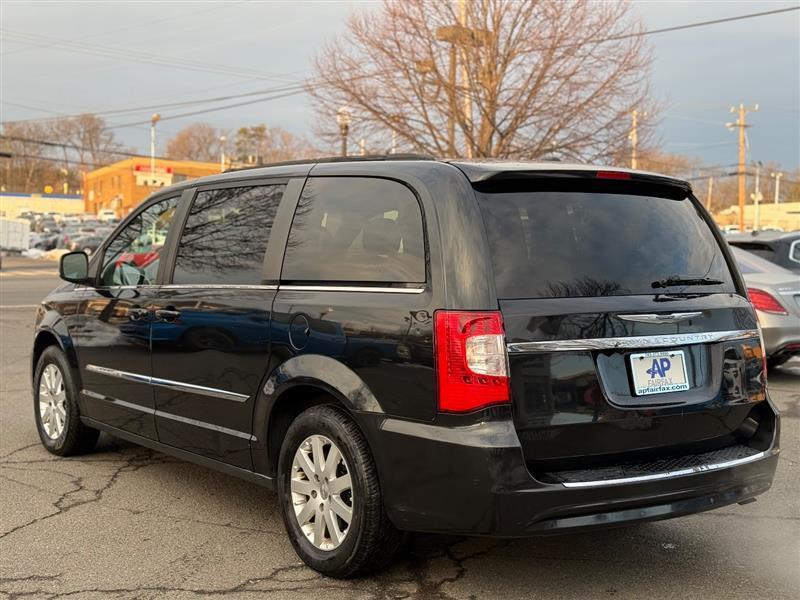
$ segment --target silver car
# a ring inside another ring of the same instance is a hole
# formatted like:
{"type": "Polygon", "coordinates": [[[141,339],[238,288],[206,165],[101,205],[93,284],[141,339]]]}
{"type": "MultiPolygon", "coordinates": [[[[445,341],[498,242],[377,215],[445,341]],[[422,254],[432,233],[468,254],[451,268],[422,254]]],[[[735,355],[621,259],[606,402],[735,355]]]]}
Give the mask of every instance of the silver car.
{"type": "Polygon", "coordinates": [[[793,356],[800,356],[800,275],[744,250],[732,246],[733,254],[746,283],[750,299],[756,309],[770,366],[778,366],[793,356]]]}

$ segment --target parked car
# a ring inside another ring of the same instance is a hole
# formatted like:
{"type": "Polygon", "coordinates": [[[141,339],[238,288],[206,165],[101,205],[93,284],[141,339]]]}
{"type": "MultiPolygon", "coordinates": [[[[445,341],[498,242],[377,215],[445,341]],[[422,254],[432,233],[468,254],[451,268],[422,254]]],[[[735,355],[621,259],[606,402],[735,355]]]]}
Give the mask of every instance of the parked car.
{"type": "Polygon", "coordinates": [[[105,238],[104,236],[92,235],[84,235],[78,237],[72,238],[67,246],[72,251],[82,251],[89,255],[90,255],[101,245],[105,238]]]}
{"type": "Polygon", "coordinates": [[[92,256],[70,252],[59,263],[64,284],[46,298],[37,311],[32,357],[35,418],[41,441],[55,455],[91,451],[100,431],[276,489],[288,537],[304,562],[327,576],[350,577],[390,562],[406,531],[517,537],[656,520],[749,501],[770,488],[778,457],[778,414],[768,397],[764,353],[755,312],[722,234],[683,180],[634,171],[565,164],[444,161],[397,155],[390,158],[289,163],[188,181],[160,191],[139,206],[92,256]]]}
{"type": "Polygon", "coordinates": [[[36,231],[44,233],[57,233],[60,231],[60,227],[56,221],[50,218],[46,218],[41,220],[37,222],[36,227],[36,231]]]}
{"type": "Polygon", "coordinates": [[[116,220],[116,212],[112,209],[104,209],[99,211],[97,215],[97,220],[101,222],[107,222],[111,220],[116,220]]]}
{"type": "Polygon", "coordinates": [[[800,278],[796,273],[783,268],[750,252],[734,247],[732,252],[747,285],[749,298],[756,309],[770,366],[777,366],[800,354],[800,278]]]}
{"type": "Polygon", "coordinates": [[[729,244],[755,254],[780,266],[800,274],[800,231],[786,233],[775,231],[761,231],[732,236],[727,239],[729,244]]]}
{"type": "Polygon", "coordinates": [[[65,215],[61,223],[65,226],[74,225],[78,225],[82,222],[80,216],[73,214],[65,215]]]}

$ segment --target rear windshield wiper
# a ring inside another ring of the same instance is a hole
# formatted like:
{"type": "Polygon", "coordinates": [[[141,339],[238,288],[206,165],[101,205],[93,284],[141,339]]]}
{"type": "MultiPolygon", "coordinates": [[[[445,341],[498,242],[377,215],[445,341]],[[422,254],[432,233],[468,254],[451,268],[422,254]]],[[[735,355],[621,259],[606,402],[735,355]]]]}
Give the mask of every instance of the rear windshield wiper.
{"type": "Polygon", "coordinates": [[[652,282],[652,288],[662,288],[674,286],[691,286],[716,285],[724,283],[723,281],[709,278],[693,278],[669,277],[664,279],[652,282]]]}

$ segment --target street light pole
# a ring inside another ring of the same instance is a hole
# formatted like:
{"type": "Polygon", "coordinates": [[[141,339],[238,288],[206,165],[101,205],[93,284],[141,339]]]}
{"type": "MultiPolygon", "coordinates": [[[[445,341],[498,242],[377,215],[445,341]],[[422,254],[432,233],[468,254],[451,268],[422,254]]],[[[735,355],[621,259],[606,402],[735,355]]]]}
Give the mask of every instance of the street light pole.
{"type": "Polygon", "coordinates": [[[351,122],[351,114],[350,109],[346,106],[342,106],[337,112],[336,120],[340,130],[341,142],[341,156],[347,156],[347,139],[349,131],[349,127],[351,122]]]}
{"type": "Polygon", "coordinates": [[[760,230],[760,204],[763,197],[760,191],[760,169],[762,165],[761,161],[756,162],[755,187],[755,191],[751,195],[755,205],[755,211],[754,230],[756,231],[760,230]]]}
{"type": "MultiPolygon", "coordinates": [[[[769,176],[775,180],[774,193],[774,204],[777,205],[780,199],[779,197],[780,189],[780,180],[784,174],[781,172],[771,172],[769,176]]],[[[774,226],[777,228],[779,225],[780,216],[776,205],[773,210],[774,218],[774,226]]]]}
{"type": "Polygon", "coordinates": [[[226,163],[225,150],[226,136],[222,136],[219,138],[220,144],[220,153],[221,151],[220,160],[220,171],[223,172],[225,171],[225,161],[226,163]]]}
{"type": "Polygon", "coordinates": [[[784,173],[780,172],[772,172],[769,176],[775,180],[774,195],[774,204],[778,204],[779,202],[780,179],[783,177],[784,173]]]}
{"type": "Polygon", "coordinates": [[[156,123],[162,118],[158,113],[154,113],[151,118],[151,135],[150,160],[151,182],[154,180],[155,172],[155,163],[156,141],[156,123]]]}

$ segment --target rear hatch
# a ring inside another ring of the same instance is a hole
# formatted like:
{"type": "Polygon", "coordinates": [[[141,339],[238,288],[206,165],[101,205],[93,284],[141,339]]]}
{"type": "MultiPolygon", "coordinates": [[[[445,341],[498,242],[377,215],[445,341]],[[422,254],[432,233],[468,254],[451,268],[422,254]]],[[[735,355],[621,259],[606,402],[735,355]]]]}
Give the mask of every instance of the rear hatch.
{"type": "Polygon", "coordinates": [[[758,404],[766,399],[762,355],[755,314],[708,217],[683,183],[672,180],[612,172],[552,172],[474,183],[486,228],[496,286],[508,347],[514,421],[529,468],[537,477],[564,470],[594,468],[696,454],[744,444],[758,430],[758,404]]]}

